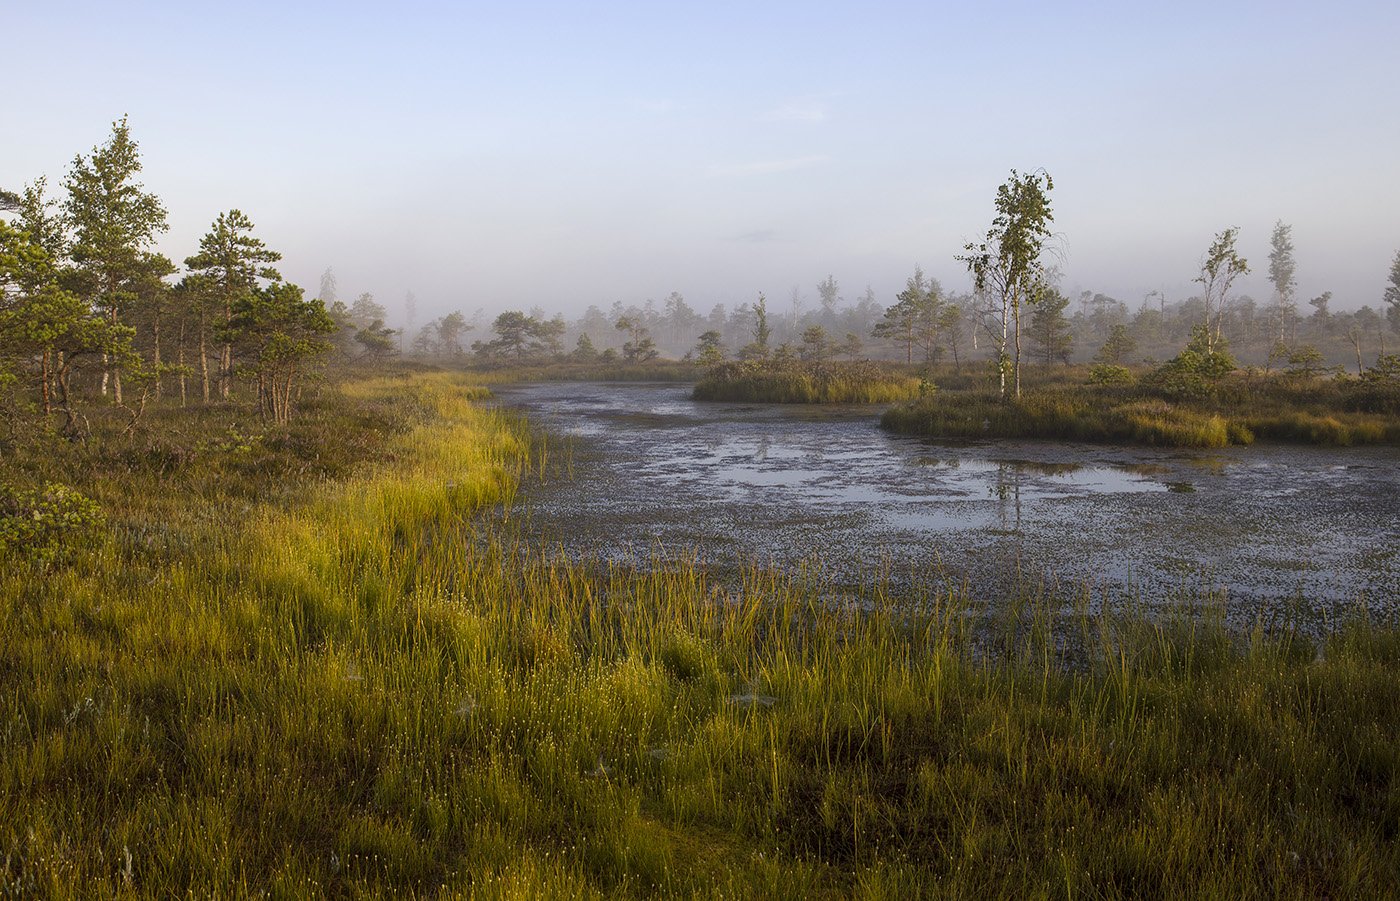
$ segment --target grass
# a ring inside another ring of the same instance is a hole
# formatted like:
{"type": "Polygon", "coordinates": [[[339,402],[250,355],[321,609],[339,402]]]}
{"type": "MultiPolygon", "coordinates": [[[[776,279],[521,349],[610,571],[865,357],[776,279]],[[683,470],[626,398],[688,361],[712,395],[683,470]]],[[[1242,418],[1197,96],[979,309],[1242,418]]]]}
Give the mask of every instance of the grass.
{"type": "Polygon", "coordinates": [[[919,395],[920,380],[901,371],[867,362],[835,363],[816,363],[765,361],[749,361],[723,364],[710,368],[695,386],[693,395],[696,400],[768,403],[830,404],[868,404],[907,401],[919,395]]]}
{"type": "Polygon", "coordinates": [[[519,364],[505,362],[489,366],[473,366],[473,376],[487,385],[507,381],[584,381],[661,382],[687,382],[697,380],[705,371],[700,365],[684,361],[664,360],[631,363],[621,360],[610,362],[600,360],[593,362],[558,362],[539,364],[526,362],[519,364]]]}
{"type": "Polygon", "coordinates": [[[684,562],[641,571],[571,565],[516,543],[491,512],[545,463],[518,421],[475,405],[461,378],[442,373],[353,383],[313,404],[314,430],[221,438],[182,457],[173,437],[159,468],[112,445],[86,465],[20,457],[23,478],[64,476],[107,506],[112,531],[65,567],[36,570],[12,554],[0,570],[0,887],[18,896],[461,895],[492,898],[633,896],[858,897],[1077,895],[1380,896],[1392,894],[1400,856],[1400,632],[1392,621],[1346,623],[1317,641],[1283,625],[1232,635],[1212,612],[1153,620],[1027,593],[980,611],[959,594],[929,589],[896,598],[873,580],[861,596],[833,604],[823,584],[755,569],[726,589],[684,562]]]}
{"type": "Polygon", "coordinates": [[[1029,382],[1020,400],[1003,400],[986,386],[965,378],[950,380],[951,384],[885,413],[881,424],[892,431],[936,437],[1020,439],[1048,439],[1208,448],[1250,444],[1260,440],[1332,446],[1400,443],[1400,418],[1393,413],[1353,409],[1345,389],[1323,380],[1300,381],[1283,378],[1241,374],[1224,381],[1214,397],[1194,399],[1166,398],[1141,385],[1087,385],[1079,368],[1065,368],[1029,382]]]}

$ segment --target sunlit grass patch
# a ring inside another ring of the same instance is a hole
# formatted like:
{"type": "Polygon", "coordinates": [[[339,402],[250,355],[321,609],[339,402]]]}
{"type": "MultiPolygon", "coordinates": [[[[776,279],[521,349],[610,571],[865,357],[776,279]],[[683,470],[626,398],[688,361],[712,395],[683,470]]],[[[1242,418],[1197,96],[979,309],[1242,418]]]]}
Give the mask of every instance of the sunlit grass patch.
{"type": "Polygon", "coordinates": [[[1313,389],[1283,380],[1266,381],[1243,378],[1223,383],[1214,397],[1197,399],[1164,398],[1147,387],[1128,384],[1077,384],[1054,372],[1045,383],[1029,385],[1020,399],[1003,398],[985,387],[975,385],[937,391],[888,410],[881,419],[885,428],[902,433],[953,438],[1056,439],[1090,442],[1209,448],[1252,444],[1256,439],[1332,446],[1400,441],[1400,421],[1390,414],[1347,411],[1338,388],[1324,384],[1313,389]]]}
{"type": "MultiPolygon", "coordinates": [[[[364,449],[341,459],[334,479],[310,477],[260,502],[254,489],[287,477],[289,461],[313,453],[311,435],[293,449],[271,432],[254,444],[273,448],[256,478],[239,469],[222,494],[218,473],[246,455],[236,446],[209,453],[171,496],[122,515],[130,528],[41,579],[13,567],[0,572],[0,688],[10,702],[0,723],[0,883],[10,894],[59,896],[462,895],[493,898],[623,896],[790,897],[1095,894],[1381,896],[1400,864],[1400,639],[1391,620],[1350,623],[1323,637],[1284,627],[1232,633],[1213,606],[1170,617],[1088,610],[1028,589],[988,608],[942,586],[897,596],[879,580],[838,604],[820,582],[751,568],[721,586],[691,560],[654,561],[646,570],[577,564],[520,544],[490,514],[540,462],[520,421],[471,403],[460,377],[438,374],[352,384],[326,416],[364,449]],[[129,536],[166,513],[190,535],[190,545],[147,551],[129,536]],[[355,405],[398,411],[360,418],[355,405]]],[[[119,497],[120,484],[97,474],[99,499],[119,497]]]]}

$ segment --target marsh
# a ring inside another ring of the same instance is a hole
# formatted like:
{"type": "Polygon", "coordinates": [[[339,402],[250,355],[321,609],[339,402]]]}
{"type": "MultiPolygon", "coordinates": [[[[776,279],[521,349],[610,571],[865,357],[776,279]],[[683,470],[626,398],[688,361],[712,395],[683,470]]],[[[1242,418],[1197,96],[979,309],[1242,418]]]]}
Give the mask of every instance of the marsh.
{"type": "Polygon", "coordinates": [[[1400,596],[1400,450],[1393,448],[1321,448],[1263,445],[1207,451],[1093,446],[1046,442],[941,442],[892,435],[878,428],[879,407],[730,404],[692,401],[688,386],[671,384],[537,383],[498,387],[498,401],[569,444],[571,476],[540,479],[524,485],[520,506],[538,540],[574,556],[633,563],[692,552],[712,568],[747,562],[793,570],[804,565],[839,583],[855,585],[882,571],[894,582],[942,580],[989,599],[1016,583],[1155,606],[1210,592],[1228,599],[1234,617],[1288,611],[1323,621],[1400,596]]]}

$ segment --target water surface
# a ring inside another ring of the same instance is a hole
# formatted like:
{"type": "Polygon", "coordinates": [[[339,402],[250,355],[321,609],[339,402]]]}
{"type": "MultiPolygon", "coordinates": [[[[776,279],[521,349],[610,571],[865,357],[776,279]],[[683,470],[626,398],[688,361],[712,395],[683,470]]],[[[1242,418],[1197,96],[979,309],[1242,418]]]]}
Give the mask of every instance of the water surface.
{"type": "Polygon", "coordinates": [[[1123,448],[1041,442],[941,442],[890,435],[878,428],[879,408],[795,406],[694,402],[686,385],[546,383],[501,387],[497,397],[555,435],[572,436],[573,477],[525,486],[522,503],[540,537],[576,556],[641,561],[656,553],[696,551],[713,566],[751,560],[790,568],[815,561],[833,579],[863,579],[879,568],[896,580],[929,571],[990,597],[1016,580],[1090,588],[1097,594],[1162,603],[1191,592],[1219,591],[1253,609],[1293,608],[1326,617],[1358,604],[1389,610],[1400,595],[1400,455],[1395,448],[1336,449],[1266,446],[1209,451],[1123,448]]]}

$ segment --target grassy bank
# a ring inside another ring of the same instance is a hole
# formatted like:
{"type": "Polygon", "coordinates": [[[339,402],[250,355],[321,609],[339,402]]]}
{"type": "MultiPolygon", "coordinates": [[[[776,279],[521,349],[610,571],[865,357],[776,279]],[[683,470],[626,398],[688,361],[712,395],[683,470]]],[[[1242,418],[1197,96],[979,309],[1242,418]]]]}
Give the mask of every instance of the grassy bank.
{"type": "Polygon", "coordinates": [[[99,454],[89,466],[29,459],[26,478],[65,476],[106,508],[109,528],[66,562],[36,569],[11,551],[0,573],[0,885],[9,895],[70,896],[356,895],[829,897],[1076,895],[1383,896],[1400,866],[1400,633],[1393,623],[1353,624],[1317,645],[1286,630],[1231,637],[1210,616],[1155,625],[1133,616],[1050,615],[1051,599],[1015,598],[983,617],[956,594],[890,598],[876,582],[849,606],[828,604],[821,585],[757,571],[725,590],[685,564],[640,573],[559,563],[515,544],[486,508],[509,500],[520,479],[543,464],[518,423],[477,407],[457,377],[433,375],[352,383],[311,412],[327,430],[247,435],[160,464],[99,454]]]}
{"type": "Polygon", "coordinates": [[[576,362],[512,365],[508,363],[491,366],[473,366],[470,372],[483,383],[549,381],[692,382],[704,375],[704,366],[683,361],[655,360],[642,363],[608,362],[580,363],[576,362]]]}
{"type": "Polygon", "coordinates": [[[881,419],[884,427],[900,433],[952,438],[1047,439],[1207,448],[1252,444],[1256,440],[1339,446],[1387,443],[1400,445],[1400,417],[1393,412],[1367,409],[1347,387],[1320,380],[1301,382],[1277,378],[1237,376],[1226,381],[1208,398],[1169,397],[1141,385],[1086,385],[1082,368],[1056,373],[1042,381],[1030,383],[1020,400],[1004,400],[984,385],[961,379],[904,405],[888,410],[881,419]]]}
{"type": "Polygon", "coordinates": [[[919,395],[920,380],[901,370],[868,362],[822,363],[763,361],[724,363],[709,369],[696,385],[693,396],[696,400],[768,403],[845,403],[858,404],[891,403],[909,400],[919,395]]]}

